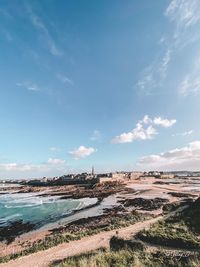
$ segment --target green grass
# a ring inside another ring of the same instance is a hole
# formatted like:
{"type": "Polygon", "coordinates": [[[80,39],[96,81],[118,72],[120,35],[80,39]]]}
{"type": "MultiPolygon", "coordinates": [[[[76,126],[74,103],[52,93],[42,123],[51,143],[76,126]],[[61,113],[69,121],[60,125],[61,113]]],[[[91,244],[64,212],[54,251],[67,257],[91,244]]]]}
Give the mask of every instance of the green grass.
{"type": "Polygon", "coordinates": [[[123,250],[116,251],[97,251],[92,253],[84,254],[68,258],[61,263],[55,263],[50,267],[110,267],[195,267],[200,266],[200,262],[198,258],[193,256],[189,258],[180,257],[174,257],[168,256],[164,253],[160,252],[155,254],[153,254],[146,252],[135,252],[131,250],[123,250]]]}
{"type": "Polygon", "coordinates": [[[183,219],[190,229],[191,229],[195,232],[199,234],[200,234],[200,198],[198,198],[195,202],[190,204],[189,209],[188,207],[185,211],[184,209],[183,213],[179,216],[183,219]]]}
{"type": "Polygon", "coordinates": [[[98,227],[91,229],[89,229],[78,231],[74,233],[66,232],[60,234],[56,234],[46,237],[42,240],[35,242],[32,246],[32,247],[26,249],[18,253],[13,254],[6,256],[0,258],[0,263],[9,261],[9,260],[34,253],[38,251],[45,250],[52,247],[56,246],[62,243],[66,243],[74,240],[78,240],[84,237],[94,235],[103,231],[108,231],[125,227],[129,226],[139,221],[145,220],[143,219],[146,218],[142,215],[136,213],[134,214],[130,214],[122,216],[124,217],[118,216],[112,217],[110,221],[110,224],[103,227],[98,227]]]}
{"type": "Polygon", "coordinates": [[[139,233],[138,236],[141,240],[152,243],[164,246],[167,246],[180,248],[195,249],[199,249],[200,247],[200,236],[191,230],[184,221],[180,221],[179,223],[174,223],[167,221],[162,221],[155,224],[148,230],[144,230],[139,233]]]}
{"type": "Polygon", "coordinates": [[[137,236],[142,240],[151,243],[157,244],[163,246],[168,246],[177,248],[196,249],[200,249],[200,201],[198,198],[194,203],[190,203],[188,208],[165,220],[157,223],[152,226],[149,230],[144,230],[140,232],[137,236]]]}

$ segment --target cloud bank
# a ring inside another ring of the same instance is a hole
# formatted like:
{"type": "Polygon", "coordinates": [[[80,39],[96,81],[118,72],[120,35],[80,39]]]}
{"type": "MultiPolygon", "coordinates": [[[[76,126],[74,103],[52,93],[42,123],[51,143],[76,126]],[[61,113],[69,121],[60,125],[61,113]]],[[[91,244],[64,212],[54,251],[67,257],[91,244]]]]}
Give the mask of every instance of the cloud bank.
{"type": "Polygon", "coordinates": [[[138,162],[137,165],[138,166],[142,169],[148,170],[152,169],[153,170],[198,170],[200,165],[200,141],[194,141],[185,146],[181,148],[176,148],[172,150],[158,154],[154,154],[142,157],[138,162]]]}
{"type": "Polygon", "coordinates": [[[33,178],[45,176],[51,176],[60,175],[64,172],[66,171],[67,167],[65,160],[56,158],[49,158],[48,160],[42,163],[37,163],[39,164],[33,163],[20,163],[16,162],[4,163],[0,163],[0,170],[1,176],[0,178],[33,178]]]}

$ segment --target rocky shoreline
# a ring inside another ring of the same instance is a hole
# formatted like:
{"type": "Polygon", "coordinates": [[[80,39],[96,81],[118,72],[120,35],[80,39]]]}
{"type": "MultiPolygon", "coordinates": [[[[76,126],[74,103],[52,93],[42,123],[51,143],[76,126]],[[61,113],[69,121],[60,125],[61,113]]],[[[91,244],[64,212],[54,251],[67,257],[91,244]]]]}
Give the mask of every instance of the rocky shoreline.
{"type": "Polygon", "coordinates": [[[159,198],[149,199],[139,198],[135,198],[133,199],[129,199],[121,200],[120,203],[121,203],[125,206],[123,207],[134,207],[143,210],[151,211],[159,209],[165,204],[170,201],[167,199],[159,198]]]}
{"type": "Polygon", "coordinates": [[[59,236],[76,233],[82,233],[86,232],[106,229],[110,229],[110,226],[116,223],[122,226],[130,221],[134,218],[146,218],[150,216],[158,216],[159,214],[163,214],[163,206],[168,205],[164,210],[171,210],[174,208],[169,204],[188,197],[195,198],[197,194],[190,192],[182,191],[180,186],[174,185],[155,184],[155,179],[150,180],[137,180],[125,183],[112,183],[98,184],[94,186],[85,186],[87,187],[75,186],[44,187],[39,188],[35,187],[31,188],[27,187],[16,188],[18,193],[36,193],[40,196],[55,196],[61,199],[70,199],[97,198],[97,202],[81,209],[73,211],[73,212],[65,217],[70,219],[63,222],[60,226],[54,224],[51,228],[36,231],[32,231],[37,226],[27,225],[24,226],[22,222],[18,224],[19,231],[17,231],[15,236],[12,236],[11,244],[5,239],[1,241],[0,248],[0,256],[4,256],[12,254],[12,251],[19,252],[25,249],[30,249],[34,245],[43,242],[43,240],[50,240],[59,236]],[[109,202],[104,202],[107,198],[115,200],[108,205],[109,202]],[[20,227],[25,229],[25,236],[21,231],[20,227]],[[99,208],[101,208],[101,212],[99,215],[99,208]],[[28,228],[33,226],[33,229],[28,228]]]}
{"type": "Polygon", "coordinates": [[[6,244],[8,244],[12,243],[15,239],[17,237],[23,234],[31,231],[35,229],[36,225],[34,223],[28,222],[23,222],[23,220],[19,220],[12,222],[13,221],[7,222],[9,223],[5,226],[0,226],[0,242],[6,242],[6,244]]]}
{"type": "MultiPolygon", "coordinates": [[[[97,198],[97,202],[73,211],[69,214],[64,215],[62,218],[63,219],[71,216],[91,209],[99,206],[104,199],[109,196],[117,193],[122,191],[129,192],[133,190],[126,189],[123,184],[115,183],[109,183],[105,185],[99,185],[93,188],[89,188],[85,189],[77,186],[67,186],[55,188],[49,188],[48,190],[42,191],[43,188],[24,188],[26,187],[18,188],[18,193],[37,192],[41,192],[40,197],[49,196],[57,196],[61,199],[74,199],[93,198],[97,198]]],[[[4,243],[7,245],[11,244],[16,238],[19,239],[21,235],[28,234],[28,233],[39,229],[41,226],[39,223],[35,224],[32,222],[25,222],[22,220],[17,220],[13,221],[9,221],[4,225],[0,225],[0,242],[4,243]]],[[[10,189],[12,192],[13,188],[6,188],[7,192],[10,189]]]]}

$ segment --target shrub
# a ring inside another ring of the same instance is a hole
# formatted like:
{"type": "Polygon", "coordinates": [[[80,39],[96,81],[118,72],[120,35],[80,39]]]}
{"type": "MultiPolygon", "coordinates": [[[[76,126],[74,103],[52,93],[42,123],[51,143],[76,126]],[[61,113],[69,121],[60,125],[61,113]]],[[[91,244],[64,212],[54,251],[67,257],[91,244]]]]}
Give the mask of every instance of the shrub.
{"type": "Polygon", "coordinates": [[[143,242],[136,240],[125,240],[121,238],[114,236],[110,239],[110,248],[115,251],[123,249],[136,250],[144,251],[146,247],[145,246],[143,243],[143,242]]]}

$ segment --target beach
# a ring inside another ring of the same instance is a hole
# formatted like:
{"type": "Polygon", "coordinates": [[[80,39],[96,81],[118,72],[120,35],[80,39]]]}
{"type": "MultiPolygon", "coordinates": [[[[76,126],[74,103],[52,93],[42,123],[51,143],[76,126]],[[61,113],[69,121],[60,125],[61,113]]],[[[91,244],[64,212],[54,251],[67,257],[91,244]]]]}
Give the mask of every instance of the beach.
{"type": "MultiPolygon", "coordinates": [[[[114,216],[121,220],[125,217],[137,212],[136,216],[138,220],[144,221],[163,216],[163,206],[172,203],[191,199],[195,199],[199,196],[198,185],[200,184],[198,179],[188,179],[187,182],[183,178],[175,179],[158,179],[154,177],[143,177],[133,180],[127,180],[122,183],[111,183],[99,185],[91,189],[84,189],[77,186],[69,186],[50,188],[32,188],[32,192],[27,193],[30,188],[21,187],[16,190],[10,189],[9,196],[13,205],[17,205],[18,209],[24,200],[26,208],[33,214],[32,219],[28,216],[26,221],[22,222],[34,223],[34,227],[26,232],[15,236],[11,241],[6,240],[2,240],[0,247],[0,252],[1,258],[25,251],[46,238],[54,238],[56,235],[61,236],[67,233],[73,234],[75,232],[86,232],[92,229],[97,229],[100,233],[102,226],[109,225],[114,216]],[[43,207],[43,215],[54,210],[61,215],[51,219],[51,216],[46,216],[42,223],[35,226],[34,208],[38,212],[38,207],[43,207]],[[45,205],[47,205],[48,209],[44,211],[45,205]],[[50,204],[54,207],[49,209],[50,204]],[[13,204],[13,198],[16,201],[13,204]]],[[[2,195],[5,199],[9,189],[5,190],[2,195]]],[[[2,223],[1,227],[5,226],[2,221],[6,219],[1,218],[2,223]]],[[[15,217],[11,217],[15,222],[15,217]]],[[[67,246],[70,246],[70,241],[67,246]]]]}

